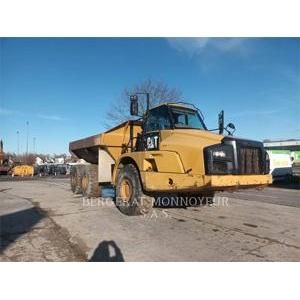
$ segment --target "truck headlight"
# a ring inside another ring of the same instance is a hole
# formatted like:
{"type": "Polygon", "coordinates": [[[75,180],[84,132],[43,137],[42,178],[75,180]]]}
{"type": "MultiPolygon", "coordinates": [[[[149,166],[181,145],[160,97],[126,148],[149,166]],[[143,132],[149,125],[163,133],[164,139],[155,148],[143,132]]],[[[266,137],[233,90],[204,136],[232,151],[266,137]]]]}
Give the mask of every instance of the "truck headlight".
{"type": "Polygon", "coordinates": [[[225,158],[226,156],[226,152],[224,151],[213,151],[213,155],[214,157],[225,158]]]}
{"type": "Polygon", "coordinates": [[[205,148],[204,150],[204,154],[206,174],[224,174],[222,175],[228,174],[232,174],[234,169],[234,161],[233,148],[231,145],[217,144],[218,145],[213,145],[205,148]]]}

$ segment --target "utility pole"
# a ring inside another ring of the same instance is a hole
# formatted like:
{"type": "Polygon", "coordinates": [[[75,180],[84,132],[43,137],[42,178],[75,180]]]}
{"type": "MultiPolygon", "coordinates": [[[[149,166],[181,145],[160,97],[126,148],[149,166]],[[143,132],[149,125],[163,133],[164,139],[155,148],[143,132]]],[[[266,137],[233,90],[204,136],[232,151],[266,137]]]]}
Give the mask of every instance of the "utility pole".
{"type": "Polygon", "coordinates": [[[20,141],[19,136],[20,132],[18,131],[16,131],[17,135],[17,153],[18,157],[20,153],[20,141]]]}
{"type": "Polygon", "coordinates": [[[33,137],[33,153],[36,153],[36,137],[33,137]]]}
{"type": "Polygon", "coordinates": [[[29,132],[29,123],[30,122],[26,121],[26,129],[27,133],[26,146],[26,158],[28,155],[28,146],[29,132]]]}
{"type": "Polygon", "coordinates": [[[26,154],[25,163],[28,164],[28,148],[29,144],[28,146],[29,132],[29,121],[26,121],[26,130],[27,134],[26,143],[26,154]]]}

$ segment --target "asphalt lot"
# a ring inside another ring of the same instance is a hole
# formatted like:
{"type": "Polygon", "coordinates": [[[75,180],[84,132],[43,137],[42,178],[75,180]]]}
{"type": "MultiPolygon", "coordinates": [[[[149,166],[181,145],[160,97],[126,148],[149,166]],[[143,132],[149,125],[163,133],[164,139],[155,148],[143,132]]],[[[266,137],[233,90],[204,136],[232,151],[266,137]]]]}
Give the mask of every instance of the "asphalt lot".
{"type": "Polygon", "coordinates": [[[198,207],[178,208],[155,208],[152,213],[146,216],[129,217],[120,213],[110,198],[87,200],[70,192],[68,179],[56,178],[37,180],[13,181],[0,181],[0,212],[1,220],[0,261],[300,261],[300,189],[270,187],[263,190],[244,190],[232,193],[219,193],[215,204],[198,207]]]}

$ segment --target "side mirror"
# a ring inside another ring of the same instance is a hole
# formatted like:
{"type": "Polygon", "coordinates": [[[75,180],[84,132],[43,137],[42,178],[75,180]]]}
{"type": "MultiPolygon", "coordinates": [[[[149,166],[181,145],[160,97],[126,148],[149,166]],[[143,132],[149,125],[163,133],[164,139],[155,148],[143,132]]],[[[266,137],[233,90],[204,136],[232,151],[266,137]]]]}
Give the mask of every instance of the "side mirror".
{"type": "Polygon", "coordinates": [[[226,127],[230,127],[228,128],[235,130],[236,129],[234,124],[233,123],[229,123],[226,127]]]}
{"type": "Polygon", "coordinates": [[[131,95],[130,98],[130,114],[133,116],[138,116],[138,99],[137,95],[131,95]]]}
{"type": "Polygon", "coordinates": [[[236,129],[234,124],[232,123],[228,123],[226,127],[226,130],[229,134],[229,135],[233,135],[233,133],[234,133],[236,129]],[[230,132],[227,128],[233,129],[232,130],[232,132],[230,132]]]}

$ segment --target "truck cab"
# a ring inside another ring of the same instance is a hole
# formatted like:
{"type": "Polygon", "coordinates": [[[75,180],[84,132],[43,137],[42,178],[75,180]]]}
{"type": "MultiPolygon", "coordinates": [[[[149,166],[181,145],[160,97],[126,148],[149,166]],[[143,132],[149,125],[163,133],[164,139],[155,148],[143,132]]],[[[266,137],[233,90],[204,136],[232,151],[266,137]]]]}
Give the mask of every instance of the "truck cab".
{"type": "Polygon", "coordinates": [[[207,130],[203,120],[199,114],[197,110],[191,108],[191,107],[180,104],[172,103],[165,103],[157,106],[148,111],[143,120],[142,125],[142,135],[139,135],[136,146],[138,151],[152,150],[159,149],[160,139],[160,134],[162,131],[169,130],[182,129],[207,130]]]}

